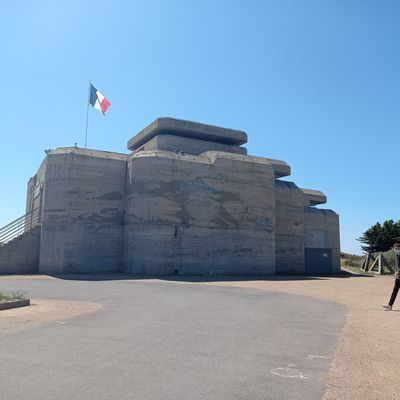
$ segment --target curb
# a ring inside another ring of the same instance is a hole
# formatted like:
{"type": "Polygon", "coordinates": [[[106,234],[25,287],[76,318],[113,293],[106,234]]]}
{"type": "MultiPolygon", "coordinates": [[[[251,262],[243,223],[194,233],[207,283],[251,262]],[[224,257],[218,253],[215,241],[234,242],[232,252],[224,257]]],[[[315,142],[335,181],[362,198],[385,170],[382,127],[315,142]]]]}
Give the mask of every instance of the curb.
{"type": "Polygon", "coordinates": [[[2,303],[0,303],[0,310],[4,310],[22,307],[29,306],[30,304],[30,299],[24,299],[22,300],[10,301],[2,303]]]}

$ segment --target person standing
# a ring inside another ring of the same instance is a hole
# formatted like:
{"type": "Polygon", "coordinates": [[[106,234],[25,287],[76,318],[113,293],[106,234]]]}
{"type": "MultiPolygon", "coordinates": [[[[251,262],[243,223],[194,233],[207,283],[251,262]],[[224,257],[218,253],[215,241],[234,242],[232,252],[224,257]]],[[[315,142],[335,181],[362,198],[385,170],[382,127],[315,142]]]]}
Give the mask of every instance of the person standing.
{"type": "Polygon", "coordinates": [[[400,288],[400,243],[396,243],[393,245],[393,249],[395,253],[396,261],[396,266],[397,270],[395,273],[395,281],[394,286],[388,305],[382,306],[387,310],[392,310],[393,305],[396,299],[398,292],[400,288]]]}

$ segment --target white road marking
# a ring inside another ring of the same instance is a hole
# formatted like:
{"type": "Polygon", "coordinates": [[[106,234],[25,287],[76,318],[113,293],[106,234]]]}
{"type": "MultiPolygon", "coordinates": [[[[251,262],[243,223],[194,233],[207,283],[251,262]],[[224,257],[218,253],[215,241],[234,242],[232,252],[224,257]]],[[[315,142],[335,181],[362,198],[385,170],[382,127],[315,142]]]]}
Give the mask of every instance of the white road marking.
{"type": "Polygon", "coordinates": [[[317,359],[326,359],[329,357],[317,355],[308,355],[306,358],[310,360],[317,359]]]}
{"type": "Polygon", "coordinates": [[[274,375],[287,378],[308,379],[309,379],[307,376],[303,375],[303,373],[297,369],[296,370],[296,365],[290,364],[286,367],[282,367],[270,370],[270,373],[274,375]]]}

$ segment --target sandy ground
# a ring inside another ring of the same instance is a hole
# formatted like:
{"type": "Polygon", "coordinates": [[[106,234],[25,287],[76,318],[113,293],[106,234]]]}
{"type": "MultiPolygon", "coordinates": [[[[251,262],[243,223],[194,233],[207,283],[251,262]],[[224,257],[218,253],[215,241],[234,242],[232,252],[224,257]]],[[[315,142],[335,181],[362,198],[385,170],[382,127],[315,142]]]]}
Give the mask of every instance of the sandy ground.
{"type": "Polygon", "coordinates": [[[353,275],[349,277],[334,277],[304,280],[300,276],[298,281],[292,277],[282,280],[274,278],[270,280],[213,282],[212,285],[219,285],[280,291],[311,296],[334,301],[345,305],[348,311],[346,322],[338,349],[328,377],[327,388],[323,400],[353,400],[400,399],[400,380],[399,376],[400,358],[400,307],[390,312],[382,309],[380,305],[387,304],[393,285],[393,277],[387,276],[380,276],[374,277],[353,275]]]}
{"type": "Polygon", "coordinates": [[[62,323],[66,320],[77,316],[97,310],[101,306],[95,303],[55,300],[31,299],[31,306],[0,311],[0,332],[10,333],[19,330],[28,328],[42,323],[49,322],[62,323]]]}

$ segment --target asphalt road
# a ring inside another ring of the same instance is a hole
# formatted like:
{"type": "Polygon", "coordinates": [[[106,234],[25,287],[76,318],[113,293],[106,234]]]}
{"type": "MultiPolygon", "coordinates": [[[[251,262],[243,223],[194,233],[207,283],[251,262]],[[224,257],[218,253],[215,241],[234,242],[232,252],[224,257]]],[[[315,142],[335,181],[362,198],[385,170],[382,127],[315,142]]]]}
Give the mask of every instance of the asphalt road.
{"type": "Polygon", "coordinates": [[[345,309],[338,304],[309,297],[274,292],[191,284],[182,282],[134,280],[113,280],[95,281],[73,280],[4,280],[0,280],[0,291],[20,289],[25,291],[33,298],[39,298],[87,301],[99,303],[103,306],[97,311],[68,320],[61,324],[55,321],[13,332],[1,332],[1,311],[0,316],[0,400],[70,400],[74,399],[91,400],[115,399],[122,400],[196,400],[293,399],[320,400],[324,391],[326,378],[344,321],[345,309]]]}

